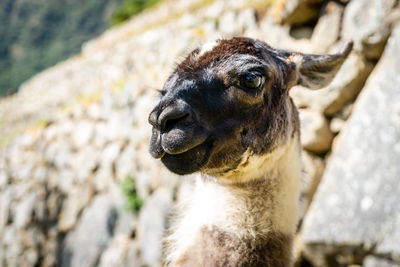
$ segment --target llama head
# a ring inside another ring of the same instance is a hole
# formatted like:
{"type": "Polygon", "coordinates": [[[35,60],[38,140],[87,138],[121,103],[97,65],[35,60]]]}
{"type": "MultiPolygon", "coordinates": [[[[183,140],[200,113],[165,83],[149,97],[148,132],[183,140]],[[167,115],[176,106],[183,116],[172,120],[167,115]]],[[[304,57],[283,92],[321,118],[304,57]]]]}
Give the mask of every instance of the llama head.
{"type": "Polygon", "coordinates": [[[163,87],[160,101],[149,115],[149,122],[153,126],[150,144],[150,152],[153,157],[159,158],[168,169],[178,174],[187,174],[199,171],[218,177],[235,171],[248,155],[265,155],[277,149],[298,131],[297,113],[288,95],[288,90],[297,83],[313,89],[321,88],[330,82],[350,52],[352,44],[348,43],[342,52],[332,55],[311,55],[273,49],[261,41],[245,38],[234,38],[229,40],[219,40],[192,51],[182,63],[178,65],[163,87]]]}

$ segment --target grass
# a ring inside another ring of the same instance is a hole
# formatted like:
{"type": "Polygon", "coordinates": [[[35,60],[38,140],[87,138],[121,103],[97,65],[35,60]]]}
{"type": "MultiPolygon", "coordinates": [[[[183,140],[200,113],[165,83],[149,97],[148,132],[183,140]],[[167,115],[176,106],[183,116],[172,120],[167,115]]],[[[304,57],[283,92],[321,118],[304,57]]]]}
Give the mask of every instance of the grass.
{"type": "Polygon", "coordinates": [[[124,181],[121,182],[120,186],[124,196],[126,200],[125,208],[130,211],[138,212],[144,203],[142,199],[138,196],[135,181],[131,176],[127,175],[124,181]]]}
{"type": "Polygon", "coordinates": [[[117,25],[122,23],[130,18],[146,9],[147,9],[153,6],[159,2],[161,0],[125,0],[125,1],[113,14],[111,20],[113,25],[117,25]]]}

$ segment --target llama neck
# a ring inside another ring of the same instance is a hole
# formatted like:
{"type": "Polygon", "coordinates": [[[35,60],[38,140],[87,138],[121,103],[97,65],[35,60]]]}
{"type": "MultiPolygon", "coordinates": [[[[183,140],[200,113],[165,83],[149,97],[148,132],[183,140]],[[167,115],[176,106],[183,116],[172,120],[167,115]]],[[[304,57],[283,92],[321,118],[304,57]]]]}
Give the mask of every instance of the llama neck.
{"type": "MultiPolygon", "coordinates": [[[[274,156],[275,162],[269,161],[271,155],[265,156],[265,160],[260,158],[250,160],[261,163],[264,171],[262,175],[251,180],[247,177],[245,183],[227,183],[220,179],[204,175],[197,179],[192,199],[188,202],[184,216],[178,224],[175,232],[170,238],[175,252],[171,256],[176,259],[182,259],[184,252],[191,248],[197,252],[199,248],[192,248],[199,245],[199,239],[221,238],[211,236],[216,232],[221,231],[224,236],[229,236],[233,240],[256,242],[260,240],[268,240],[277,236],[292,237],[295,230],[297,215],[298,192],[300,171],[300,164],[299,145],[296,137],[285,148],[281,156],[274,156]]],[[[202,240],[203,243],[210,244],[210,240],[202,240]]],[[[261,173],[258,169],[255,173],[261,173]]],[[[261,167],[257,165],[252,167],[261,167]]]]}
{"type": "Polygon", "coordinates": [[[230,183],[220,178],[216,178],[204,175],[196,181],[195,191],[192,210],[196,212],[199,223],[209,227],[217,226],[229,232],[235,233],[242,238],[251,238],[260,235],[268,235],[270,231],[293,235],[297,218],[297,210],[300,175],[300,159],[297,139],[293,139],[288,145],[270,154],[263,156],[253,156],[240,173],[245,173],[244,183],[230,183]],[[251,178],[251,174],[258,175],[251,178]]]}

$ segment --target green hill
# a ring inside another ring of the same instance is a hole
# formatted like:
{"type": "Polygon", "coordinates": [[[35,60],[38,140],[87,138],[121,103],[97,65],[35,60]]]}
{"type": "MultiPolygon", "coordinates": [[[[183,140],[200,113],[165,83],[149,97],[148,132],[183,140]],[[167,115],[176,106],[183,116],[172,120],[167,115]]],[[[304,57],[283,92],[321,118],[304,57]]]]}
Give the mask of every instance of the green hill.
{"type": "Polygon", "coordinates": [[[0,5],[0,96],[15,92],[21,83],[40,71],[79,52],[82,44],[100,33],[110,26],[112,14],[123,4],[124,0],[1,0],[0,5]]]}

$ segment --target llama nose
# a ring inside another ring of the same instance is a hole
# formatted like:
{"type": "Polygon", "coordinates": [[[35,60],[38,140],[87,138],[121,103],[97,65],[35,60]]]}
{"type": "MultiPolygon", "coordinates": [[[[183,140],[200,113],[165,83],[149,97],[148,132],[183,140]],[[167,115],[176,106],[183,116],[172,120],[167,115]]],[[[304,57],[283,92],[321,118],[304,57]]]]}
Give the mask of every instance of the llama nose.
{"type": "Polygon", "coordinates": [[[173,128],[177,123],[188,117],[189,117],[190,113],[187,109],[173,108],[171,108],[167,107],[160,115],[158,119],[158,121],[160,126],[160,130],[163,132],[173,128]]]}
{"type": "Polygon", "coordinates": [[[185,102],[179,102],[172,105],[168,105],[159,113],[159,112],[158,109],[153,110],[149,117],[149,121],[151,125],[162,132],[168,131],[168,130],[173,128],[179,122],[191,116],[191,108],[185,102]],[[158,112],[159,115],[157,116],[158,112]]]}

